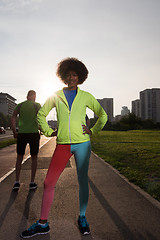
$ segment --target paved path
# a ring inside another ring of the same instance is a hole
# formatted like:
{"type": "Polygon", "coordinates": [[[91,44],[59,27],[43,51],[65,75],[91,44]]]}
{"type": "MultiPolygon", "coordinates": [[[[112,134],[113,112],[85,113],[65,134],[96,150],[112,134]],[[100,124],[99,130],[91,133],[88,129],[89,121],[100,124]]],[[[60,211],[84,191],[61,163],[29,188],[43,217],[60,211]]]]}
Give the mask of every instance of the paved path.
{"type": "MultiPolygon", "coordinates": [[[[16,150],[16,144],[12,144],[14,145],[11,145],[2,149],[0,149],[0,182],[9,174],[14,171],[16,160],[16,155],[17,157],[16,150]]],[[[40,148],[47,142],[51,139],[49,138],[48,138],[43,135],[42,135],[40,139],[40,148]]],[[[29,157],[30,155],[29,146],[28,143],[26,149],[24,159],[23,161],[26,161],[29,157]]]]}
{"type": "MultiPolygon", "coordinates": [[[[91,228],[91,235],[85,237],[81,236],[77,227],[78,209],[78,187],[75,163],[72,157],[59,179],[56,186],[55,198],[50,212],[49,219],[51,230],[49,234],[42,236],[37,236],[32,239],[49,240],[89,240],[93,239],[98,240],[160,240],[160,203],[153,199],[138,188],[133,185],[128,183],[121,175],[93,153],[90,160],[89,177],[90,197],[86,215],[91,228]]],[[[43,190],[43,183],[47,170],[55,145],[55,138],[53,138],[40,149],[36,181],[40,187],[35,191],[29,191],[28,186],[30,178],[30,158],[23,164],[21,176],[21,187],[18,193],[11,191],[14,180],[14,173],[8,176],[5,180],[0,183],[0,240],[20,240],[19,233],[24,230],[39,218],[40,212],[41,201],[43,190]]]]}

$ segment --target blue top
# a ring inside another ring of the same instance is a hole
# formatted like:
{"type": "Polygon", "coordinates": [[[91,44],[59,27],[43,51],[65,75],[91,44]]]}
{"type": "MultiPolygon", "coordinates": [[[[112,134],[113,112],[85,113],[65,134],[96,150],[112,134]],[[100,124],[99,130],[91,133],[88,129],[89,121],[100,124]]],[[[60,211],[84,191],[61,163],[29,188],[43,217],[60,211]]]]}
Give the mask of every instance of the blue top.
{"type": "Polygon", "coordinates": [[[67,100],[69,106],[69,110],[71,110],[71,107],[74,99],[77,93],[77,89],[75,90],[63,89],[63,91],[67,100]]]}

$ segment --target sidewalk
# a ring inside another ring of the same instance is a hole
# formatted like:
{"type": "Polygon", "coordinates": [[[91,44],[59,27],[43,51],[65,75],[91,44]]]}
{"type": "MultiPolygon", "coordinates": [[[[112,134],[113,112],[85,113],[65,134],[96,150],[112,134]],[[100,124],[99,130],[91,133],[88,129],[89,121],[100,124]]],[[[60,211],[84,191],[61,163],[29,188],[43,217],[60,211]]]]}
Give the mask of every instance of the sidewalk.
{"type": "MultiPolygon", "coordinates": [[[[10,174],[13,170],[14,171],[17,155],[16,152],[16,144],[14,144],[7,147],[0,149],[0,183],[5,178],[8,173],[10,174]]],[[[49,142],[50,138],[48,138],[43,135],[42,135],[40,139],[40,149],[48,140],[49,142]]],[[[24,161],[29,157],[30,153],[29,145],[27,144],[24,158],[23,162],[24,161]]]]}
{"type": "MultiPolygon", "coordinates": [[[[51,229],[50,233],[46,235],[36,236],[30,239],[38,240],[80,240],[84,239],[89,240],[93,239],[98,240],[160,240],[160,203],[153,199],[138,188],[133,185],[128,183],[120,174],[93,153],[90,160],[89,177],[90,196],[86,215],[91,229],[91,235],[85,236],[81,236],[77,227],[77,220],[79,211],[78,200],[78,185],[74,158],[72,157],[59,179],[56,186],[55,197],[49,216],[49,221],[51,229]]],[[[19,234],[39,218],[40,212],[41,201],[43,190],[43,183],[55,145],[55,138],[53,138],[40,149],[36,179],[39,187],[36,191],[29,191],[30,169],[30,158],[23,165],[21,175],[21,187],[18,193],[12,191],[11,189],[14,182],[14,172],[0,183],[0,190],[1,194],[0,201],[0,240],[16,240],[20,239],[19,234]]]]}

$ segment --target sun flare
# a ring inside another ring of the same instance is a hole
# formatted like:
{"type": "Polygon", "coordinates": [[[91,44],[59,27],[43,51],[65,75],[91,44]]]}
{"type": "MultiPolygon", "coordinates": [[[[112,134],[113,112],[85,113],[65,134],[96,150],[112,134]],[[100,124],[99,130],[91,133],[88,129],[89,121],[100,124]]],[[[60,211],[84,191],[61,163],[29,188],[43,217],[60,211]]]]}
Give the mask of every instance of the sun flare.
{"type": "Polygon", "coordinates": [[[61,86],[58,84],[57,84],[56,80],[55,82],[52,80],[46,80],[44,84],[43,82],[43,86],[42,84],[40,88],[41,89],[39,95],[40,96],[36,96],[40,99],[42,105],[43,104],[44,104],[47,99],[54,94],[57,90],[61,89],[61,86]]]}
{"type": "Polygon", "coordinates": [[[45,86],[42,90],[42,97],[44,101],[44,102],[51,96],[55,93],[57,89],[53,86],[45,86]]]}

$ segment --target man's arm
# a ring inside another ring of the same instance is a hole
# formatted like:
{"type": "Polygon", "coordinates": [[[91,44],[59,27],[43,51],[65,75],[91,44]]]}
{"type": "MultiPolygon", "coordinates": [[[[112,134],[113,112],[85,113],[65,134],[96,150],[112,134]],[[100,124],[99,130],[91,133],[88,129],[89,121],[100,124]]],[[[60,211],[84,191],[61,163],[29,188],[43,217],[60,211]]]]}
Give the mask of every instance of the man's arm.
{"type": "Polygon", "coordinates": [[[16,122],[17,116],[18,114],[16,110],[14,110],[11,120],[12,131],[13,131],[14,138],[17,138],[18,134],[16,131],[16,122]]]}

